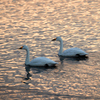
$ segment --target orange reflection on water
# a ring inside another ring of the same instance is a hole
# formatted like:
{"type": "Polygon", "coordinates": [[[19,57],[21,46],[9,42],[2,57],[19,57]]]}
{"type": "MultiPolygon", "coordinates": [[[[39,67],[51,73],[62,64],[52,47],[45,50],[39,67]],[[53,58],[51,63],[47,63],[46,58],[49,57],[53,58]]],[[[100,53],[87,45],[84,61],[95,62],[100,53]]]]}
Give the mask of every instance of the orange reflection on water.
{"type": "Polygon", "coordinates": [[[98,1],[86,0],[78,0],[74,1],[64,0],[63,1],[59,0],[46,0],[48,1],[42,0],[43,1],[37,0],[20,0],[22,1],[14,0],[9,1],[5,0],[1,0],[0,3],[0,62],[0,77],[1,81],[0,86],[0,94],[1,92],[0,100],[1,98],[5,99],[6,97],[10,99],[32,99],[35,97],[38,99],[42,98],[46,100],[46,97],[50,99],[65,99],[63,98],[72,99],[84,99],[88,98],[91,99],[95,99],[100,98],[100,90],[99,86],[100,74],[100,56],[99,58],[100,50],[100,39],[99,30],[100,26],[99,22],[100,8],[98,1]],[[18,50],[18,48],[23,45],[28,45],[30,52],[30,60],[36,57],[44,56],[58,62],[59,63],[56,69],[31,68],[25,70],[26,66],[24,65],[26,56],[26,52],[18,50]],[[89,60],[83,60],[79,61],[71,58],[67,58],[62,61],[60,61],[58,56],[59,44],[58,42],[52,43],[51,40],[58,36],[62,36],[64,46],[63,50],[73,47],[77,47],[82,49],[88,53],[89,53],[89,60]]]}

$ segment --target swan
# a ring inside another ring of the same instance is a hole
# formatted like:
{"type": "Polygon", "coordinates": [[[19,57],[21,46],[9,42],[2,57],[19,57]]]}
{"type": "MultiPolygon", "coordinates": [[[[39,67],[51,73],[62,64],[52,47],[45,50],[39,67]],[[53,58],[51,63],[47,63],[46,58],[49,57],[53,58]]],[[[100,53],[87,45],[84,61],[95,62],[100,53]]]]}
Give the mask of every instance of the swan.
{"type": "Polygon", "coordinates": [[[55,65],[56,64],[58,63],[56,62],[55,62],[52,60],[48,58],[44,57],[40,57],[34,58],[34,59],[30,61],[29,56],[30,58],[29,49],[26,45],[21,46],[19,49],[23,49],[26,50],[27,54],[26,55],[25,65],[34,66],[49,66],[50,67],[55,65]]]}
{"type": "Polygon", "coordinates": [[[60,43],[60,48],[58,54],[60,56],[73,57],[85,56],[89,53],[87,53],[84,51],[80,49],[75,47],[76,48],[71,48],[66,50],[63,52],[62,53],[63,49],[63,39],[62,41],[61,37],[57,37],[52,40],[53,41],[59,41],[60,43]]]}

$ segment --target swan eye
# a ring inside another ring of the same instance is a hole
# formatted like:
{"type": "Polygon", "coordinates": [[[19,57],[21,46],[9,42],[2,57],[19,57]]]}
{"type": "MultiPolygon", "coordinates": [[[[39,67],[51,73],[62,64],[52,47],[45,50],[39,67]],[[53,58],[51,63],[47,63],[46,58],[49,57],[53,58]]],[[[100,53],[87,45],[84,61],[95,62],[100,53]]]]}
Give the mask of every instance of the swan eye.
{"type": "Polygon", "coordinates": [[[56,38],[51,41],[54,41],[58,38],[56,38]]]}
{"type": "Polygon", "coordinates": [[[23,47],[23,46],[19,48],[20,49],[24,48],[23,47]]]}

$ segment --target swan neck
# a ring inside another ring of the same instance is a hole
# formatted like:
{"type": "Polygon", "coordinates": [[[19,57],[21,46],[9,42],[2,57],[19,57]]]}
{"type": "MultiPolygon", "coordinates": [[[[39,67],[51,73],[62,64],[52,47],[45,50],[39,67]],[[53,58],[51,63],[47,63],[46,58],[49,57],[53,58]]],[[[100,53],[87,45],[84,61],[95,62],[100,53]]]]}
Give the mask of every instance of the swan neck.
{"type": "Polygon", "coordinates": [[[61,38],[60,42],[60,46],[59,55],[61,55],[63,50],[63,42],[61,38]]]}
{"type": "Polygon", "coordinates": [[[26,50],[27,55],[26,53],[26,56],[25,65],[28,65],[30,60],[29,57],[30,59],[30,55],[28,47],[26,50]]]}

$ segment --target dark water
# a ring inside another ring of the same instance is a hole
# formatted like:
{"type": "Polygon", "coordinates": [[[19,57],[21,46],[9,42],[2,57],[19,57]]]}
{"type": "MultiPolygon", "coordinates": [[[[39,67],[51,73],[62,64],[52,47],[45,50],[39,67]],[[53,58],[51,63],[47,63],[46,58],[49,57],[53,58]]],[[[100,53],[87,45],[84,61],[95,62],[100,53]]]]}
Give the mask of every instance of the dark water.
{"type": "Polygon", "coordinates": [[[89,99],[93,100],[100,99],[100,1],[98,0],[41,0],[0,0],[0,100],[34,100],[32,99],[39,100],[44,100],[42,99],[51,100],[72,100],[89,99]],[[68,48],[75,47],[81,48],[89,54],[89,59],[77,61],[76,59],[72,58],[66,58],[61,61],[57,54],[59,49],[59,42],[51,42],[51,40],[57,36],[61,36],[63,40],[64,50],[68,48]],[[19,50],[17,49],[23,45],[28,45],[30,52],[30,57],[31,61],[34,57],[44,56],[49,58],[59,63],[56,68],[52,69],[39,68],[33,67],[34,68],[24,66],[26,54],[24,50],[19,50]]]}

